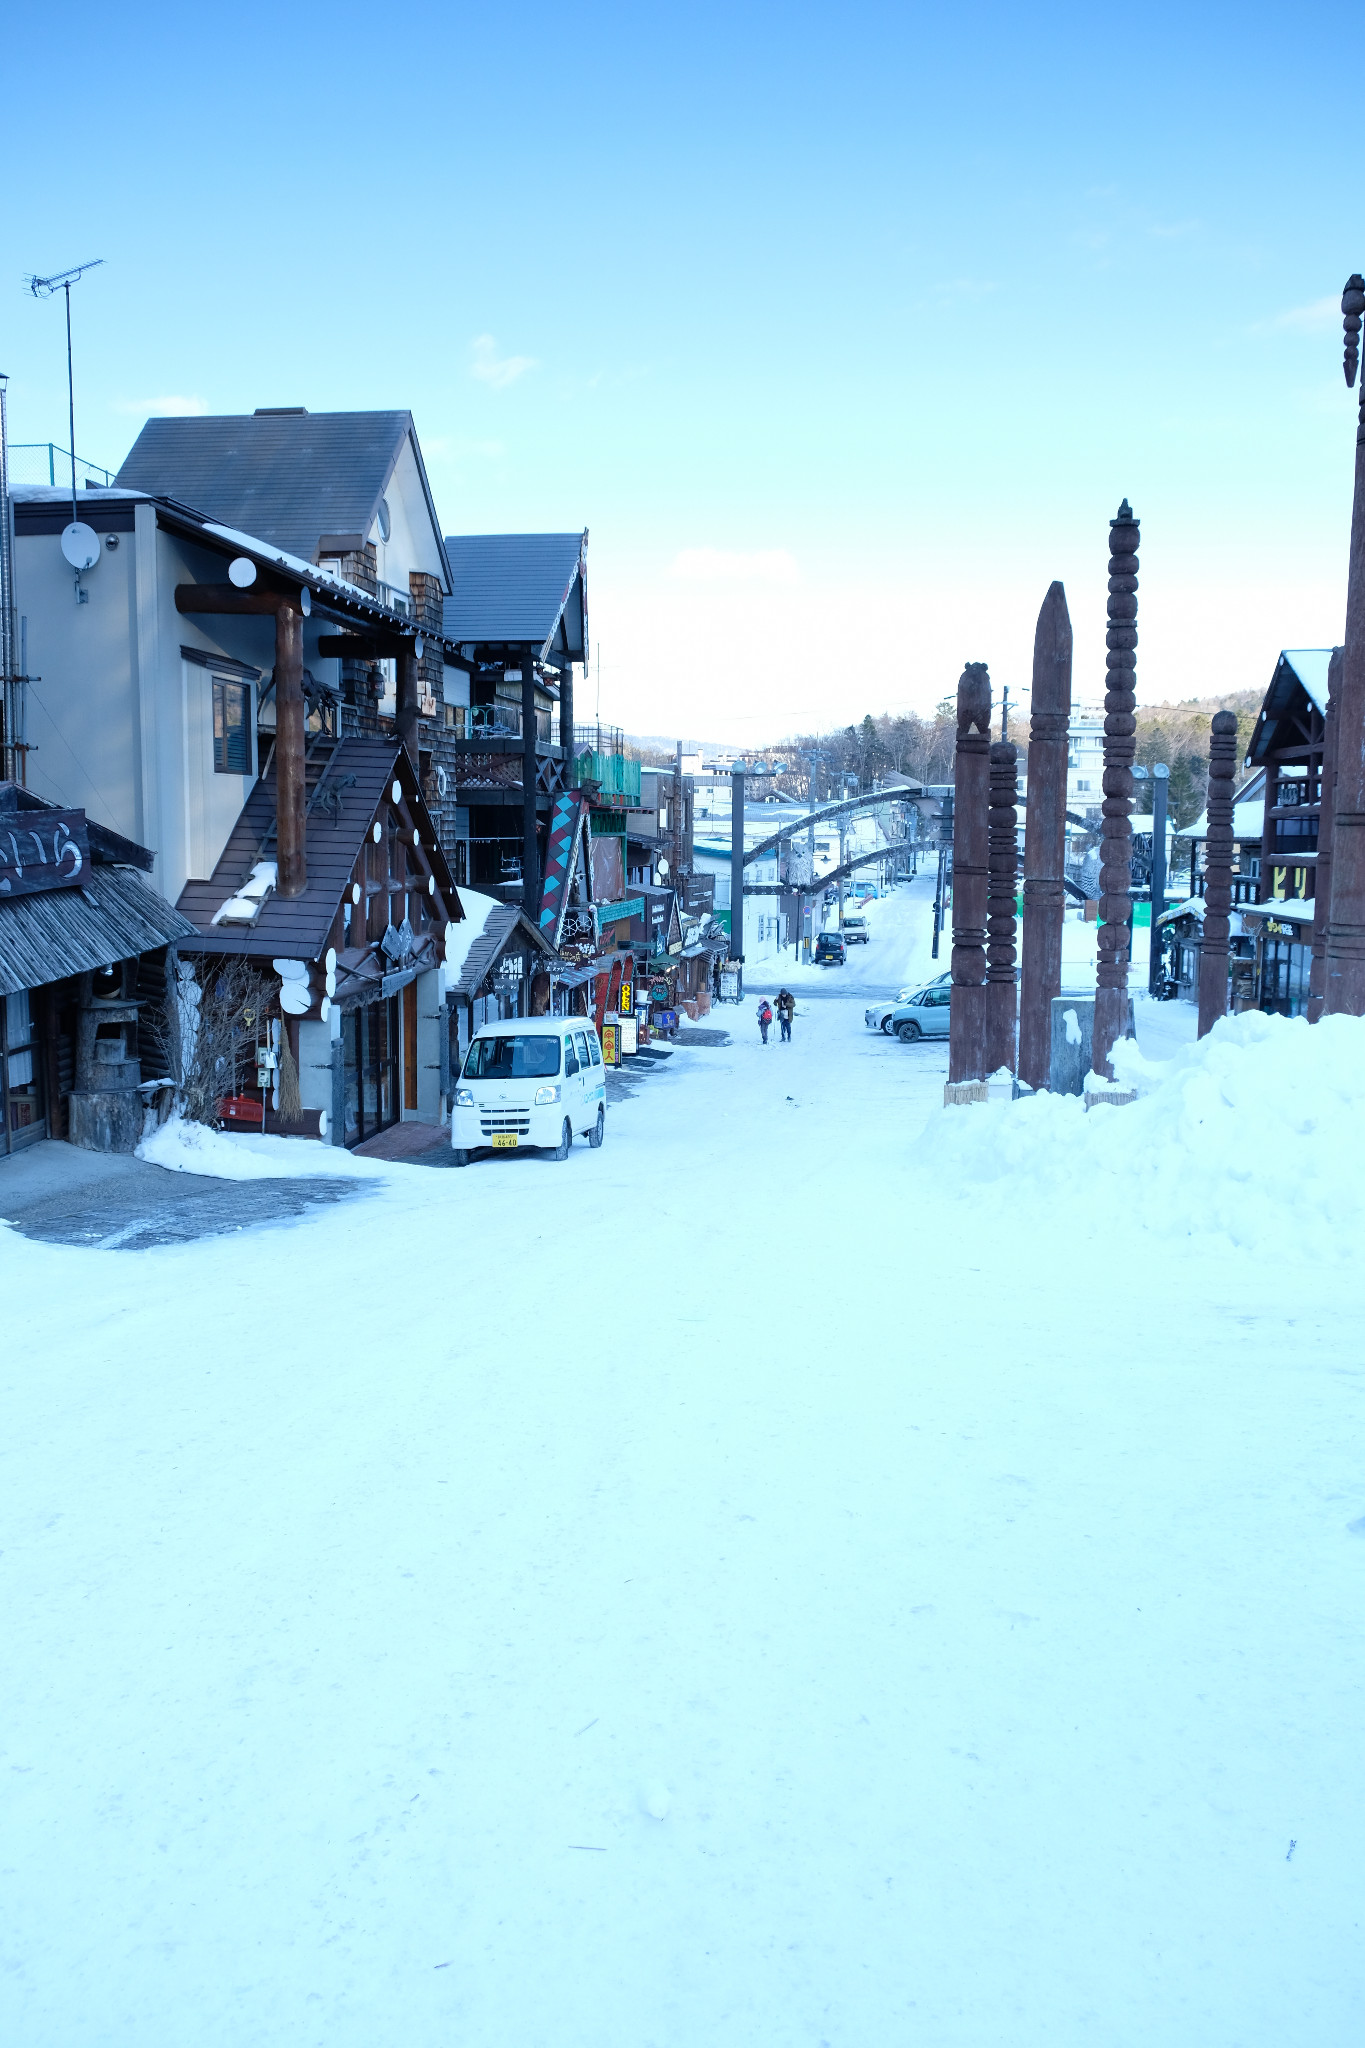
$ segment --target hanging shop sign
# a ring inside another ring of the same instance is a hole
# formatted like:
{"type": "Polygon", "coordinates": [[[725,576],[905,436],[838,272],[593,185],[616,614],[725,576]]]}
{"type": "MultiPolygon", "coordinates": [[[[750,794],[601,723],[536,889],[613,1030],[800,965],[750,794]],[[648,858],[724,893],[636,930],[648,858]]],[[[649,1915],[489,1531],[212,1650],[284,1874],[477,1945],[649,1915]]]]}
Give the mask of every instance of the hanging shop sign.
{"type": "Polygon", "coordinates": [[[11,897],[86,884],[91,878],[85,810],[50,810],[46,808],[0,814],[0,897],[11,897]]]}
{"type": "Polygon", "coordinates": [[[632,1014],[634,1006],[633,993],[633,984],[629,981],[623,979],[620,987],[618,1001],[618,1010],[623,1017],[632,1014]]]}
{"type": "Polygon", "coordinates": [[[1264,922],[1264,930],[1268,935],[1285,938],[1299,942],[1303,941],[1303,928],[1295,922],[1267,918],[1264,922]]]}
{"type": "Polygon", "coordinates": [[[668,1004],[670,993],[668,982],[661,980],[656,980],[651,983],[649,1000],[653,1004],[668,1004]]]}

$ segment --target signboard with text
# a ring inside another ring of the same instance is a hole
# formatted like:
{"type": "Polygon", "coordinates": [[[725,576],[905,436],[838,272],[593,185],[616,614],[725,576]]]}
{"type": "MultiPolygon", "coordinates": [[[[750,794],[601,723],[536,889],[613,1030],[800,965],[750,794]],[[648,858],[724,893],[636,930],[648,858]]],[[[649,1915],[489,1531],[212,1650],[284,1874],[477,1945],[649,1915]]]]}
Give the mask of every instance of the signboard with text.
{"type": "Polygon", "coordinates": [[[86,884],[90,879],[90,861],[85,810],[54,810],[43,807],[20,811],[0,811],[0,897],[14,897],[86,884]]]}

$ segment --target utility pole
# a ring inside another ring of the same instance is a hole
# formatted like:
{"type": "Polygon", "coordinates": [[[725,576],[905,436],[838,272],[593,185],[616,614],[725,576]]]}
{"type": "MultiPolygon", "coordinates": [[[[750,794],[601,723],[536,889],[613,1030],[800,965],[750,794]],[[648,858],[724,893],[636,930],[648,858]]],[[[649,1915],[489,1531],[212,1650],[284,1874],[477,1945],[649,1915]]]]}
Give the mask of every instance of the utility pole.
{"type": "Polygon", "coordinates": [[[1008,724],[1009,716],[1009,691],[1006,685],[1002,692],[1002,709],[1001,732],[1000,736],[1001,742],[1008,742],[1009,736],[1008,724]]]}
{"type": "MultiPolygon", "coordinates": [[[[1365,1015],[1365,381],[1362,377],[1356,444],[1346,610],[1340,678],[1340,701],[1334,707],[1336,726],[1329,916],[1326,934],[1323,1014],[1365,1015]]],[[[1344,325],[1344,374],[1348,389],[1355,385],[1359,364],[1360,331],[1365,307],[1365,277],[1355,273],[1348,279],[1341,302],[1344,325]]]]}
{"type": "Polygon", "coordinates": [[[744,940],[744,898],[743,893],[744,849],[745,763],[741,760],[732,764],[731,839],[731,868],[730,959],[741,964],[740,990],[742,995],[742,968],[744,940]]]}

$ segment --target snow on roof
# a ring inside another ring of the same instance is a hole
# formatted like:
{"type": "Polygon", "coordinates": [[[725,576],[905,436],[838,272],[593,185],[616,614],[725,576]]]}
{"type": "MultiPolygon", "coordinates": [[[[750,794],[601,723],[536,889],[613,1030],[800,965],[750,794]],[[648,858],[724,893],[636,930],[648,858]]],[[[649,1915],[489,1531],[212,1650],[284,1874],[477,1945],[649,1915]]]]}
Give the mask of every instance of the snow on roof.
{"type": "Polygon", "coordinates": [[[1205,901],[1201,898],[1192,897],[1165,910],[1157,919],[1158,927],[1188,915],[1193,915],[1201,921],[1205,914],[1205,901]]]}
{"type": "Polygon", "coordinates": [[[1326,714],[1328,671],[1332,651],[1329,647],[1316,649],[1282,650],[1282,659],[1292,667],[1320,712],[1326,714]]]}
{"type": "MultiPolygon", "coordinates": [[[[1264,799],[1262,797],[1235,803],[1233,815],[1233,836],[1235,840],[1260,840],[1264,835],[1264,799]]],[[[1180,830],[1174,837],[1190,840],[1206,840],[1208,836],[1208,817],[1206,811],[1191,825],[1180,830]]]]}
{"type": "Polygon", "coordinates": [[[459,980],[470,951],[476,940],[481,937],[492,910],[503,907],[498,899],[461,885],[458,896],[466,914],[460,922],[447,926],[445,957],[446,985],[451,987],[459,980]]]}
{"type": "Polygon", "coordinates": [[[1263,903],[1240,906],[1243,915],[1280,918],[1301,923],[1313,921],[1315,913],[1313,900],[1296,899],[1272,900],[1263,903]]]}
{"type": "Polygon", "coordinates": [[[204,531],[254,553],[289,570],[293,574],[310,581],[322,581],[358,597],[371,605],[377,601],[359,586],[344,579],[325,563],[309,562],[251,534],[213,521],[204,521],[204,531]]]}

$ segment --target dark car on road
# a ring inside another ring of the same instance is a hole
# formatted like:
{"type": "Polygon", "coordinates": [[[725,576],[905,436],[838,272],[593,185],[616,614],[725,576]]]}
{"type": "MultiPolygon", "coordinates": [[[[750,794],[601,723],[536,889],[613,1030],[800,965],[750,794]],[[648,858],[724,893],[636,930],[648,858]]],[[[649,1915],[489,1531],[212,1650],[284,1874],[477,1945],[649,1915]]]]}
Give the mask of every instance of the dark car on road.
{"type": "Polygon", "coordinates": [[[830,965],[834,964],[845,965],[847,956],[843,935],[836,933],[822,932],[817,936],[814,955],[816,964],[830,965]]]}

